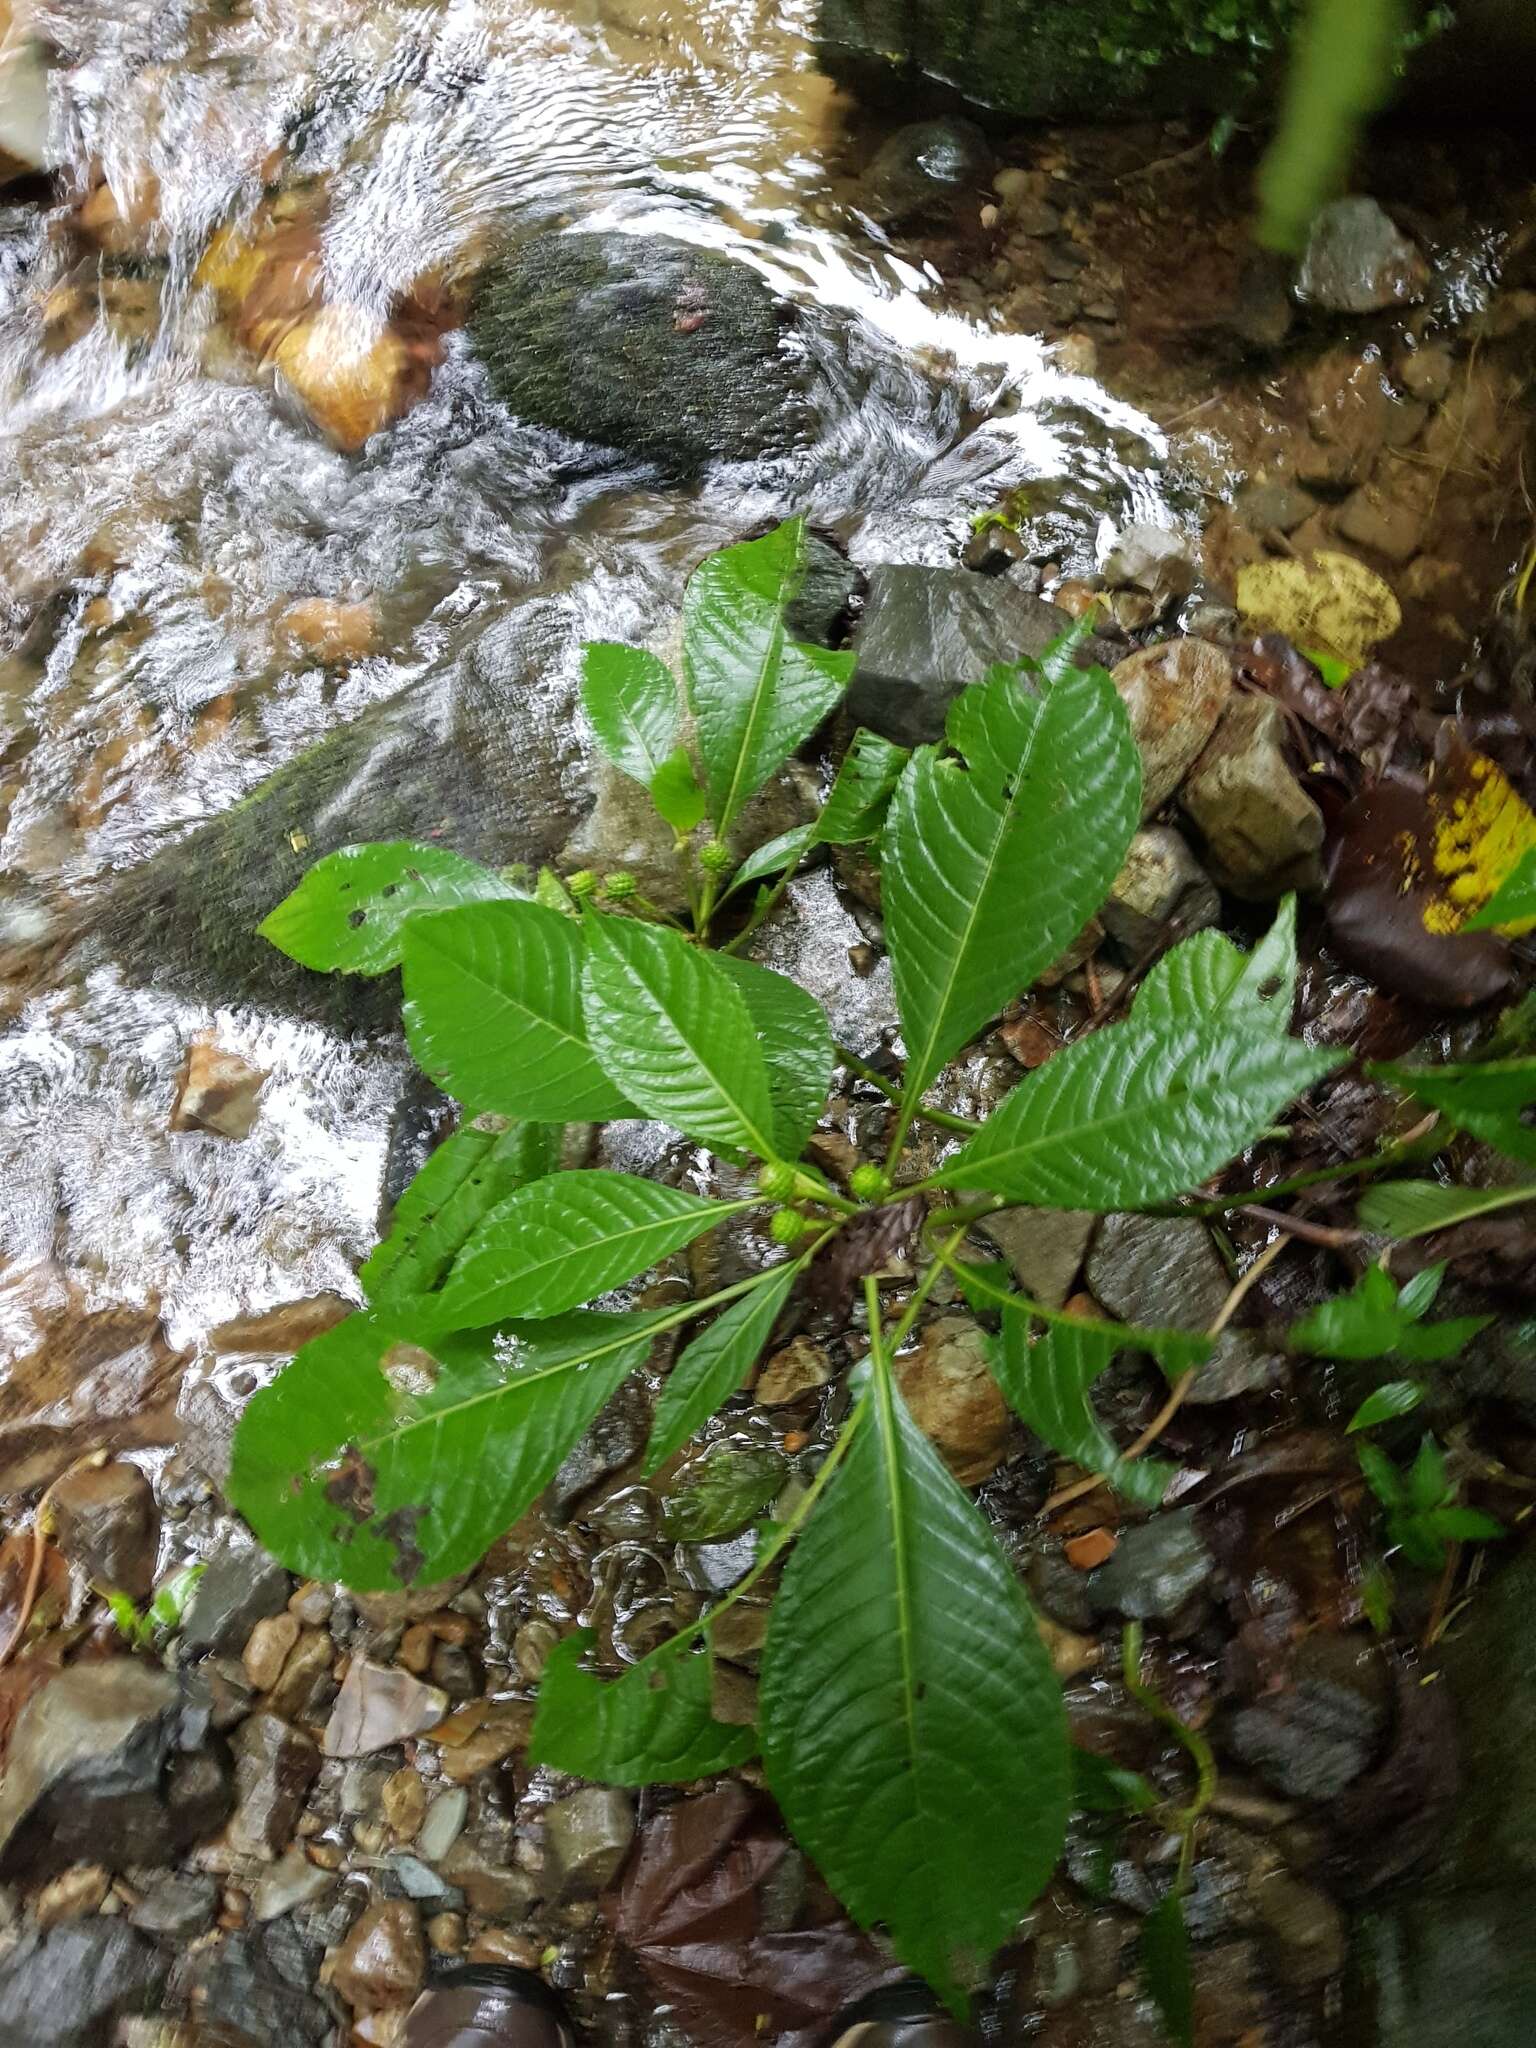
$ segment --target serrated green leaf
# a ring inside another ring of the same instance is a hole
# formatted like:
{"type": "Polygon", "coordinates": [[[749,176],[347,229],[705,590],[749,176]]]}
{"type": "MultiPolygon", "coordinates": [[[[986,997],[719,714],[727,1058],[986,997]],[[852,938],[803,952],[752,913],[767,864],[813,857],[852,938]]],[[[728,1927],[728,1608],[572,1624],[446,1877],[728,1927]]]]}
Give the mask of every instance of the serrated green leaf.
{"type": "Polygon", "coordinates": [[[1401,1291],[1382,1267],[1373,1264],[1349,1292],[1320,1304],[1295,1323],[1290,1334],[1291,1347],[1301,1352],[1344,1360],[1370,1360],[1393,1354],[1424,1362],[1448,1358],[1460,1351],[1493,1318],[1480,1316],[1447,1319],[1431,1324],[1419,1320],[1433,1301],[1443,1267],[1419,1276],[1401,1291]]]}
{"type": "Polygon", "coordinates": [[[1489,902],[1461,928],[1468,931],[1495,929],[1514,935],[1522,934],[1536,925],[1536,847],[1525,852],[1499,885],[1489,902]]]}
{"type": "Polygon", "coordinates": [[[816,842],[816,829],[813,823],[791,828],[754,851],[734,872],[727,893],[747,884],[778,873],[801,860],[816,842]]]}
{"type": "Polygon", "coordinates": [[[499,875],[445,849],[402,840],[343,847],[317,861],[290,894],[257,926],[258,934],[306,968],[378,976],[399,965],[405,924],[416,916],[474,902],[515,898],[523,893],[499,875]]]}
{"type": "Polygon", "coordinates": [[[688,1468],[662,1501],[661,1532],[669,1540],[688,1543],[711,1542],[737,1535],[774,1502],[783,1490],[789,1470],[782,1455],[770,1449],[718,1444],[688,1468]]]}
{"type": "Polygon", "coordinates": [[[791,641],[784,611],[798,593],[806,569],[805,521],[794,517],[763,538],[728,548],[708,557],[688,580],[683,609],[684,668],[706,780],[710,815],[723,839],[746,803],[837,706],[851,676],[853,656],[791,641]]]}
{"type": "Polygon", "coordinates": [[[1140,818],[1141,763],[1123,703],[1105,671],[1071,669],[1034,696],[1026,694],[1031,675],[1023,666],[969,687],[951,708],[951,732],[964,736],[968,768],[930,748],[919,749],[905,767],[892,800],[882,842],[883,905],[898,1004],[908,1051],[907,1096],[914,1101],[949,1057],[1066,949],[1106,898],[1140,818]]]}
{"type": "Polygon", "coordinates": [[[554,1171],[559,1163],[562,1126],[515,1123],[501,1132],[468,1127],[449,1136],[427,1159],[397,1203],[388,1233],[359,1271],[359,1280],[369,1301],[399,1300],[426,1294],[436,1288],[469,1235],[489,1211],[518,1186],[554,1171]]]}
{"type": "Polygon", "coordinates": [[[1525,1121],[1525,1114],[1536,1102],[1536,1058],[1528,1057],[1422,1069],[1391,1063],[1373,1064],[1368,1070],[1374,1078],[1405,1090],[1440,1111],[1454,1125],[1521,1163],[1536,1164],[1536,1126],[1525,1121]]]}
{"type": "Polygon", "coordinates": [[[1181,1894],[1175,1889],[1167,1893],[1143,1923],[1140,1946],[1144,1979],[1175,2048],[1195,2048],[1194,1993],[1189,1941],[1181,1894]]]}
{"type": "Polygon", "coordinates": [[[1070,1797],[1070,1747],[1057,1683],[1022,1588],[985,1524],[909,1416],[888,1373],[872,1376],[868,1412],[788,1558],[763,1653],[759,1701],[762,1754],[768,1782],[796,1837],[861,1926],[883,1923],[898,1955],[959,2010],[968,1985],[1050,1876],[1061,1847],[1070,1797]]]}
{"type": "Polygon", "coordinates": [[[1294,987],[1294,903],[1276,919],[1282,943],[1266,943],[1235,969],[1219,949],[1201,945],[1188,962],[1177,947],[1154,969],[1125,1022],[1092,1033],[1057,1053],[1016,1087],[979,1133],[943,1164],[945,1185],[993,1190],[1018,1203],[1102,1212],[1146,1207],[1201,1183],[1253,1142],[1283,1107],[1346,1057],[1342,1052],[1309,1047],[1286,1035],[1294,987]]]}
{"type": "Polygon", "coordinates": [[[692,761],[685,746],[678,746],[657,768],[650,785],[652,802],[659,816],[679,835],[691,833],[701,822],[705,814],[705,797],[697,782],[692,761]]]}
{"type": "Polygon", "coordinates": [[[1423,1389],[1412,1382],[1392,1382],[1379,1387],[1362,1401],[1347,1425],[1346,1434],[1357,1433],[1410,1413],[1420,1405],[1424,1398],[1423,1389]]]}
{"type": "Polygon", "coordinates": [[[438,1330],[474,1329],[509,1318],[540,1318],[556,1315],[617,1287],[759,1199],[711,1202],[670,1187],[609,1169],[557,1173],[518,1189],[495,1208],[472,1233],[454,1263],[441,1293],[418,1304],[438,1330]]]}
{"type": "Polygon", "coordinates": [[[746,1000],[732,977],[714,960],[673,931],[627,919],[593,918],[586,922],[588,955],[583,977],[586,1032],[607,1073],[639,1108],[705,1143],[745,1149],[765,1159],[775,1156],[773,1105],[767,1065],[746,1000]]]}
{"type": "Polygon", "coordinates": [[[815,998],[788,977],[733,955],[718,955],[714,962],[734,982],[746,1004],[767,1067],[772,1107],[773,1132],[780,1159],[796,1161],[823,1114],[837,1057],[826,1014],[815,998]]]}
{"type": "Polygon", "coordinates": [[[664,1783],[683,1783],[736,1768],[754,1756],[757,1741],[751,1729],[715,1722],[712,1709],[713,1656],[705,1646],[706,1628],[693,1637],[669,1641],[612,1680],[601,1680],[582,1669],[582,1658],[595,1639],[590,1630],[579,1630],[555,1645],[541,1680],[529,1751],[530,1761],[602,1784],[635,1787],[664,1783]]]}
{"type": "Polygon", "coordinates": [[[469,1335],[432,1335],[402,1310],[390,1308],[356,1314],[301,1349],[290,1365],[249,1402],[236,1432],[228,1494],[267,1548],[298,1573],[368,1591],[436,1581],[469,1569],[534,1501],[619,1384],[643,1363],[663,1312],[625,1315],[575,1314],[533,1326],[469,1335]]]}
{"type": "Polygon", "coordinates": [[[531,901],[476,905],[410,921],[404,940],[405,1027],[412,1054],[423,1070],[466,1107],[534,1121],[562,1122],[625,1116],[631,1109],[588,1043],[581,998],[583,928],[566,916],[531,901]]]}
{"type": "Polygon", "coordinates": [[[1376,1446],[1368,1441],[1363,1440],[1356,1445],[1357,1456],[1363,1475],[1376,1498],[1390,1510],[1405,1506],[1407,1497],[1402,1477],[1393,1461],[1376,1446]]]}
{"type": "Polygon", "coordinates": [[[1001,1336],[991,1353],[992,1370],[1005,1397],[1022,1420],[1055,1451],[1105,1478],[1122,1497],[1147,1508],[1159,1507],[1178,1467],[1155,1459],[1126,1460],[1103,1427],[1089,1400],[1092,1385],[1111,1363],[1120,1346],[1102,1331],[1056,1325],[1031,1342],[1028,1316],[1016,1313],[1003,1316],[1001,1336]]]}
{"type": "Polygon", "coordinates": [[[645,1470],[649,1477],[740,1387],[766,1343],[804,1261],[796,1259],[776,1267],[760,1285],[727,1308],[678,1355],[661,1392],[646,1453],[645,1470]]]}
{"type": "MultiPolygon", "coordinates": [[[[1215,1347],[1212,1339],[1201,1332],[1123,1324],[1101,1317],[1086,1317],[1027,1298],[1005,1283],[991,1277],[986,1268],[970,1262],[965,1267],[965,1284],[972,1306],[995,1309],[1007,1315],[1018,1316],[1027,1324],[1038,1319],[1050,1328],[1110,1343],[1115,1351],[1127,1350],[1152,1356],[1171,1382],[1210,1358],[1215,1347]]],[[[954,1273],[960,1263],[951,1259],[944,1261],[954,1273]]]]}
{"type": "Polygon", "coordinates": [[[1465,1220],[1536,1199],[1536,1183],[1521,1187],[1463,1188],[1422,1181],[1383,1182],[1366,1190],[1358,1210],[1360,1224],[1368,1231],[1407,1240],[1443,1229],[1465,1220]]]}
{"type": "Polygon", "coordinates": [[[681,709],[677,682],[664,662],[647,650],[614,643],[598,642],[584,645],[581,690],[582,707],[603,751],[622,772],[649,787],[678,742],[681,709]]]}
{"type": "Polygon", "coordinates": [[[814,827],[815,839],[824,844],[843,845],[863,843],[880,835],[890,800],[910,755],[908,750],[864,728],[858,728],[840,764],[832,789],[814,827]]]}

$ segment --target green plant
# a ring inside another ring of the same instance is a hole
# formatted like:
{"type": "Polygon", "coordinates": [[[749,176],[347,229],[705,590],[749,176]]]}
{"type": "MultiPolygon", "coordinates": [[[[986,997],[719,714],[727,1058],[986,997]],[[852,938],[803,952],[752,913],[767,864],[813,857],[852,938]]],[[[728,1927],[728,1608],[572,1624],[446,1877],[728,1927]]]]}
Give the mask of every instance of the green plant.
{"type": "MultiPolygon", "coordinates": [[[[1140,760],[1118,692],[1102,669],[1075,666],[1076,633],[1034,663],[997,667],[953,701],[943,744],[906,754],[857,734],[816,820],[739,862],[729,849],[744,805],[840,702],[849,658],[790,641],[783,620],[804,568],[804,529],[796,521],[703,563],[684,600],[684,689],[636,649],[589,650],[584,701],[600,743],[655,799],[689,866],[688,923],[547,881],[534,893],[411,846],[359,849],[317,863],[265,930],[312,965],[403,972],[408,1043],[471,1120],[423,1169],[361,1275],[367,1306],[305,1348],[245,1412],[235,1446],[230,1492],[266,1543],[294,1569],[368,1590],[467,1570],[533,1501],[620,1383],[700,1323],[672,1360],[646,1454],[654,1472],[743,1384],[792,1290],[816,1267],[863,1306],[850,1322],[847,1414],[824,1457],[777,1496],[749,1572],[722,1600],[612,1681],[588,1670],[580,1637],[558,1646],[543,1681],[531,1747],[535,1759],[606,1782],[687,1781],[757,1753],[790,1826],[859,1922],[873,1925],[956,2006],[1055,1865],[1071,1797],[1069,1743],[1058,1688],[1016,1571],[904,1407],[893,1363],[939,1281],[951,1277],[1001,1317],[995,1369],[1006,1398],[1074,1455],[1104,1457],[1086,1390],[1120,1348],[1152,1353],[1175,1378],[1206,1353],[1204,1339],[1071,1316],[1016,1293],[964,1250],[973,1223],[1010,1203],[1103,1210],[1149,1207],[1196,1186],[1238,1154],[1340,1057],[1289,1035],[1297,957],[1289,902],[1251,956],[1209,931],[1172,948],[1146,976],[1124,1020],[1088,1034],[1023,1080],[979,1128],[926,1105],[940,1069],[1073,942],[1108,893],[1142,813],[1140,760]],[[855,840],[878,851],[888,946],[906,1055],[884,1152],[841,1191],[805,1155],[839,1061],[823,1013],[802,988],[736,955],[816,843],[855,840]],[[721,1197],[609,1170],[562,1170],[560,1125],[615,1116],[655,1118],[707,1148],[745,1191],[721,1197]],[[649,1308],[618,1292],[697,1239],[756,1214],[788,1255],[695,1301],[649,1308]],[[774,1575],[756,1732],[712,1718],[711,1638],[723,1612],[774,1575]],[[962,1139],[929,1174],[909,1166],[908,1130],[927,1116],[962,1139]],[[901,1248],[916,1268],[896,1307],[879,1277],[901,1248]]],[[[1152,1502],[1172,1468],[1113,1463],[1103,1469],[1137,1501],[1152,1502]]]]}
{"type": "Polygon", "coordinates": [[[105,1596],[114,1623],[121,1635],[134,1648],[159,1648],[179,1630],[192,1594],[206,1567],[199,1563],[183,1567],[169,1576],[155,1592],[149,1606],[141,1612],[129,1596],[119,1591],[108,1591],[105,1596]]]}
{"type": "Polygon", "coordinates": [[[1412,1465],[1404,1470],[1374,1444],[1363,1440],[1356,1448],[1367,1485],[1385,1510],[1389,1544],[1411,1562],[1431,1571],[1443,1567],[1452,1542],[1499,1540],[1506,1532],[1501,1524],[1488,1515],[1459,1504],[1460,1484],[1450,1475],[1444,1451],[1432,1435],[1425,1434],[1412,1465]]]}
{"type": "Polygon", "coordinates": [[[1444,1261],[1424,1269],[1400,1288],[1381,1264],[1369,1267],[1351,1292],[1322,1303],[1292,1326],[1290,1341],[1292,1349],[1341,1360],[1369,1360],[1393,1354],[1423,1363],[1450,1359],[1494,1319],[1488,1315],[1451,1318],[1432,1323],[1424,1321],[1439,1293],[1445,1274],[1444,1261]]]}

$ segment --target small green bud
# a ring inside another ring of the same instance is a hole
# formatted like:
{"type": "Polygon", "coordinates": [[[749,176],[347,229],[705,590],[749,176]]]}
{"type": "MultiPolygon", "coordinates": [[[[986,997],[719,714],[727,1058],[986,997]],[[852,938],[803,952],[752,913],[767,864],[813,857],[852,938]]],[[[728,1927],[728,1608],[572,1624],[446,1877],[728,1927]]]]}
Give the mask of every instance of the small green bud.
{"type": "Polygon", "coordinates": [[[855,1198],[861,1202],[876,1203],[883,1201],[891,1192],[892,1185],[888,1175],[877,1165],[866,1163],[856,1168],[850,1176],[849,1187],[855,1198]]]}
{"type": "Polygon", "coordinates": [[[775,1242],[784,1246],[792,1246],[807,1232],[815,1229],[816,1225],[792,1209],[778,1209],[770,1221],[770,1235],[775,1242]]]}
{"type": "Polygon", "coordinates": [[[792,1166],[779,1162],[767,1164],[761,1169],[757,1184],[760,1191],[768,1198],[776,1202],[784,1202],[795,1192],[796,1172],[792,1166]]]}
{"type": "Polygon", "coordinates": [[[706,874],[720,878],[730,871],[734,864],[734,857],[726,846],[718,840],[711,840],[698,853],[699,864],[706,874]]]}
{"type": "Polygon", "coordinates": [[[603,892],[608,901],[621,902],[633,898],[637,892],[637,884],[633,876],[623,872],[617,872],[606,877],[603,884],[603,892]]]}
{"type": "Polygon", "coordinates": [[[599,879],[592,871],[583,869],[571,874],[566,880],[566,887],[570,895],[579,902],[592,897],[599,887],[599,879]]]}

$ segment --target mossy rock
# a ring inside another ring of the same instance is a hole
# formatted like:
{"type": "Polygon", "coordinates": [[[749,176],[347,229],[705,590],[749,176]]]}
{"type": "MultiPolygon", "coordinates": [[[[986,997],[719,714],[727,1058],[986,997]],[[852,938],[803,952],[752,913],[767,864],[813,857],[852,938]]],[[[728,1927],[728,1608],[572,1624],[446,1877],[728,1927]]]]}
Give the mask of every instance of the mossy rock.
{"type": "Polygon", "coordinates": [[[1249,99],[1286,45],[1301,0],[821,0],[818,33],[819,62],[832,75],[875,98],[910,100],[912,85],[925,78],[978,106],[1011,118],[1104,120],[1233,109],[1249,99]]]}
{"type": "Polygon", "coordinates": [[[540,236],[492,264],[482,278],[469,327],[499,398],[519,419],[651,460],[673,475],[692,476],[713,460],[746,461],[791,453],[808,439],[816,422],[807,357],[789,345],[798,316],[750,267],[721,254],[664,237],[576,233],[540,236]]]}

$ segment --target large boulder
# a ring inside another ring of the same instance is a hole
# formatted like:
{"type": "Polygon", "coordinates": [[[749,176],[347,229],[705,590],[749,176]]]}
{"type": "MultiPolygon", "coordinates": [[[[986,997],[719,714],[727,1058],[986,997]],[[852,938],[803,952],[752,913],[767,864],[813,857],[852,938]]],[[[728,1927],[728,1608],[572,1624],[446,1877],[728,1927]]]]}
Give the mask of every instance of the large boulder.
{"type": "Polygon", "coordinates": [[[517,418],[654,461],[672,474],[691,475],[713,460],[742,461],[790,453],[808,439],[814,425],[807,354],[791,345],[799,315],[748,264],[671,238],[607,232],[539,236],[491,265],[483,276],[469,325],[498,395],[517,418]]]}
{"type": "Polygon", "coordinates": [[[1299,0],[1247,0],[1239,35],[1217,32],[1206,0],[985,0],[820,0],[818,46],[822,68],[873,96],[909,102],[913,83],[924,77],[980,106],[1010,117],[1103,119],[1230,107],[1245,98],[1285,40],[1299,0]]]}

